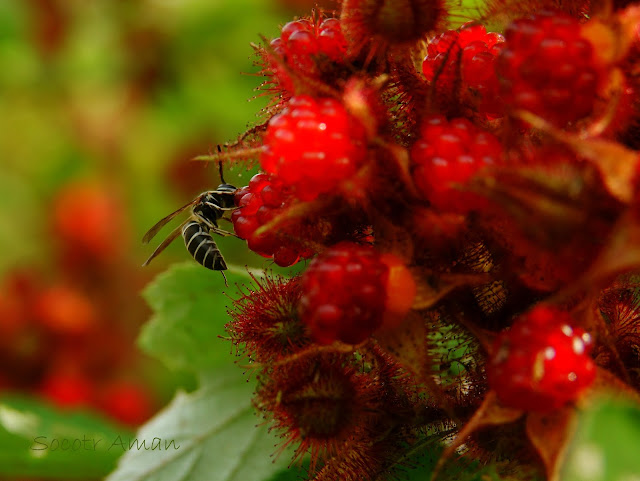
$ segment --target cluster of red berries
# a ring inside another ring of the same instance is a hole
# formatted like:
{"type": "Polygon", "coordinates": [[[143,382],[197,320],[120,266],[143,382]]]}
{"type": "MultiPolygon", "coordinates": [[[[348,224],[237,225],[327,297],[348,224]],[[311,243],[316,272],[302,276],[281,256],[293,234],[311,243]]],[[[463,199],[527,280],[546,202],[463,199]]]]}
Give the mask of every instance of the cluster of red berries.
{"type": "MultiPolygon", "coordinates": [[[[637,249],[628,230],[640,226],[637,210],[637,152],[624,139],[639,135],[637,105],[619,116],[617,87],[633,84],[639,56],[633,54],[640,14],[632,8],[576,17],[574,8],[543,0],[539,6],[563,9],[519,16],[515,2],[492,2],[484,14],[497,31],[491,34],[476,21],[454,30],[444,30],[445,2],[408,1],[409,8],[388,9],[380,0],[345,0],[338,19],[292,21],[262,54],[267,76],[293,90],[274,99],[246,157],[259,155],[261,170],[236,196],[238,208],[232,215],[236,232],[255,251],[283,266],[314,257],[299,277],[262,281],[236,302],[229,328],[233,341],[260,365],[256,404],[284,433],[288,442],[300,441],[297,455],[310,450],[315,479],[376,479],[403,456],[397,446],[410,446],[427,430],[449,436],[449,428],[460,421],[470,423],[452,446],[465,442],[469,455],[483,453],[550,472],[557,468],[527,459],[507,439],[497,447],[472,430],[478,421],[472,412],[499,413],[505,407],[539,427],[539,416],[580,405],[616,374],[621,380],[610,385],[636,396],[640,386],[632,354],[640,348],[637,296],[599,296],[607,281],[616,278],[616,290],[637,288],[637,277],[619,275],[640,269],[640,262],[616,263],[622,249],[633,260],[637,249]],[[333,31],[334,51],[321,42],[325,26],[333,31]],[[386,410],[388,423],[362,414],[386,410]],[[418,11],[430,14],[430,18],[414,18],[418,11]],[[351,428],[348,438],[337,424],[351,428]],[[274,53],[286,60],[273,64],[274,53]],[[621,169],[620,155],[630,162],[621,169]]],[[[526,425],[531,444],[545,435],[526,425]]],[[[496,427],[498,435],[508,437],[518,430],[496,427]]],[[[506,417],[481,421],[490,425],[506,424],[506,417]]]]}
{"type": "Polygon", "coordinates": [[[52,236],[56,242],[55,261],[49,272],[40,267],[28,266],[6,273],[0,285],[0,377],[3,381],[0,390],[31,392],[63,408],[93,408],[122,423],[134,426],[146,421],[153,413],[155,402],[153,393],[132,376],[131,369],[139,360],[133,349],[130,326],[131,319],[124,317],[119,306],[112,303],[114,294],[127,301],[131,313],[136,305],[142,315],[145,307],[137,300],[138,285],[132,272],[119,272],[112,264],[127,266],[122,257],[127,248],[124,212],[111,190],[99,184],[73,183],[62,188],[53,199],[52,236]],[[47,281],[52,276],[56,281],[47,281]]]}

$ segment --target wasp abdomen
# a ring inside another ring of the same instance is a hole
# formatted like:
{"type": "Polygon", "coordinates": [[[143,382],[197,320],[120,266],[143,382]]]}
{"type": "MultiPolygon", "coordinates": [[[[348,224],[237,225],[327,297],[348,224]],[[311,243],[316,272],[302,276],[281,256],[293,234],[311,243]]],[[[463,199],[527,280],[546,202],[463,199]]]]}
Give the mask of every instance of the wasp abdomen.
{"type": "Polygon", "coordinates": [[[208,269],[222,271],[228,268],[219,249],[209,233],[209,229],[206,225],[194,220],[186,222],[182,229],[182,235],[188,251],[197,262],[208,269]]]}

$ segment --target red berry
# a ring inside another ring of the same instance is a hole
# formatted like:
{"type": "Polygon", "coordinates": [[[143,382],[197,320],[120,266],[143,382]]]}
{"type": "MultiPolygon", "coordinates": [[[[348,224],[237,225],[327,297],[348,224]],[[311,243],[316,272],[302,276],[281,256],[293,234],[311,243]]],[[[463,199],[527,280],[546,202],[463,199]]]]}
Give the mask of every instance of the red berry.
{"type": "Polygon", "coordinates": [[[327,67],[317,61],[327,56],[333,63],[343,63],[346,50],[346,42],[341,30],[339,19],[327,18],[318,25],[307,19],[301,19],[290,22],[283,26],[280,37],[272,40],[270,46],[274,53],[281,58],[277,59],[267,54],[266,59],[268,63],[267,74],[272,76],[279,86],[290,93],[294,92],[294,84],[290,71],[297,73],[304,77],[319,77],[323,74],[322,69],[327,67]],[[281,65],[283,61],[289,71],[281,65]]]}
{"type": "Polygon", "coordinates": [[[56,234],[64,242],[64,246],[73,256],[88,257],[92,260],[110,261],[123,252],[125,245],[123,241],[126,237],[124,211],[115,195],[105,186],[86,183],[75,183],[64,187],[58,194],[53,206],[53,227],[56,234]]]}
{"type": "Polygon", "coordinates": [[[47,377],[43,382],[40,388],[42,395],[47,399],[53,402],[60,407],[67,408],[75,408],[81,406],[87,406],[91,405],[94,399],[94,385],[89,379],[82,375],[76,374],[67,374],[54,372],[47,377]]]}
{"type": "Polygon", "coordinates": [[[531,411],[545,411],[558,408],[574,400],[594,381],[596,374],[595,366],[589,355],[591,347],[591,336],[582,329],[571,327],[572,317],[565,311],[550,306],[539,306],[518,318],[509,330],[502,333],[495,341],[490,361],[487,368],[489,384],[496,393],[501,402],[508,406],[531,411]]]}
{"type": "Polygon", "coordinates": [[[411,306],[415,292],[415,285],[410,275],[406,276],[399,270],[407,268],[394,256],[382,256],[374,247],[346,242],[342,242],[326,251],[312,262],[302,277],[303,296],[300,303],[301,320],[308,325],[316,342],[328,344],[337,340],[351,344],[357,344],[363,341],[388,321],[389,328],[398,323],[398,318],[403,318],[411,306]],[[410,298],[408,302],[400,303],[395,296],[405,297],[408,291],[410,298]],[[390,277],[395,281],[403,278],[403,282],[389,283],[390,277]],[[394,299],[393,304],[388,301],[394,299]]]}
{"type": "Polygon", "coordinates": [[[505,34],[506,44],[498,60],[497,69],[500,80],[501,93],[506,103],[514,110],[520,109],[529,111],[557,125],[562,126],[590,115],[594,108],[600,84],[605,76],[595,61],[593,44],[581,36],[581,25],[579,20],[561,12],[545,11],[531,17],[517,20],[507,28],[505,34]]]}
{"type": "Polygon", "coordinates": [[[85,334],[97,325],[97,316],[94,306],[86,296],[76,290],[66,286],[54,286],[43,291],[36,301],[34,308],[34,315],[41,324],[52,331],[62,334],[85,334]]]}
{"type": "Polygon", "coordinates": [[[138,384],[122,381],[118,381],[110,384],[105,388],[102,394],[101,407],[106,413],[122,423],[133,426],[139,425],[146,421],[153,413],[153,402],[148,391],[138,384]]]}
{"type": "Polygon", "coordinates": [[[300,242],[303,230],[301,225],[285,221],[272,231],[259,235],[255,232],[262,226],[267,224],[279,215],[284,215],[286,206],[291,199],[291,195],[278,179],[263,173],[259,173],[254,176],[246,187],[241,188],[235,196],[236,203],[240,208],[234,211],[231,216],[235,232],[241,239],[246,239],[251,250],[266,257],[273,257],[276,264],[285,267],[295,264],[302,257],[309,257],[314,254],[306,249],[300,242]]]}
{"type": "Polygon", "coordinates": [[[479,206],[477,197],[470,193],[463,193],[456,189],[454,184],[464,184],[477,172],[484,167],[499,163],[502,152],[502,148],[497,138],[490,133],[477,128],[466,119],[455,119],[448,122],[441,116],[433,116],[422,125],[420,138],[412,147],[411,152],[413,180],[420,193],[439,209],[445,211],[466,212],[479,206]]]}
{"type": "Polygon", "coordinates": [[[483,25],[464,25],[460,31],[449,30],[436,37],[429,43],[422,67],[426,79],[434,86],[436,91],[449,101],[461,96],[462,100],[474,106],[476,110],[491,118],[502,115],[503,105],[498,93],[498,79],[495,73],[495,63],[504,43],[503,37],[496,33],[487,33],[483,25]]]}
{"type": "Polygon", "coordinates": [[[366,140],[363,128],[355,118],[351,117],[340,102],[331,98],[314,99],[308,95],[293,97],[284,110],[270,120],[264,141],[264,147],[261,157],[261,165],[265,171],[276,175],[284,182],[295,190],[296,197],[302,200],[313,200],[320,194],[334,190],[339,182],[352,176],[363,163],[366,156],[366,140]]]}

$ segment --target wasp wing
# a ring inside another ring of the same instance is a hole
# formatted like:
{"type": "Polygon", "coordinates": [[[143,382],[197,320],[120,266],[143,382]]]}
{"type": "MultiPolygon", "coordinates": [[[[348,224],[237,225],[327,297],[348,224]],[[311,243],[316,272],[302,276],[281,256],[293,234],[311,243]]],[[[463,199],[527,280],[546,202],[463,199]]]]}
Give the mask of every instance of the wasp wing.
{"type": "Polygon", "coordinates": [[[192,218],[190,217],[173,230],[167,237],[154,251],[142,266],[144,267],[146,266],[165,249],[181,234],[182,229],[192,218]]]}
{"type": "Polygon", "coordinates": [[[193,205],[199,201],[201,197],[197,197],[197,198],[181,207],[175,211],[165,217],[155,224],[144,236],[142,240],[143,244],[147,244],[163,227],[175,217],[189,207],[193,205]]]}

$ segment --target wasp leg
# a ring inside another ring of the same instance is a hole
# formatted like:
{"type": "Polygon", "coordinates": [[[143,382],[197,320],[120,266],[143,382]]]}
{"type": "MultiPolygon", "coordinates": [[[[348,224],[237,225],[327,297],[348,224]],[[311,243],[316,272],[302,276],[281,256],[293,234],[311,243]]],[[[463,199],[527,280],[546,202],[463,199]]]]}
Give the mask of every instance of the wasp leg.
{"type": "Polygon", "coordinates": [[[203,204],[209,207],[214,210],[218,210],[225,211],[235,210],[239,208],[238,206],[228,207],[221,207],[211,202],[204,202],[203,204]]]}
{"type": "Polygon", "coordinates": [[[214,226],[210,229],[212,233],[219,234],[217,235],[224,236],[234,236],[238,238],[240,238],[234,233],[230,232],[220,229],[219,228],[214,226]]]}

